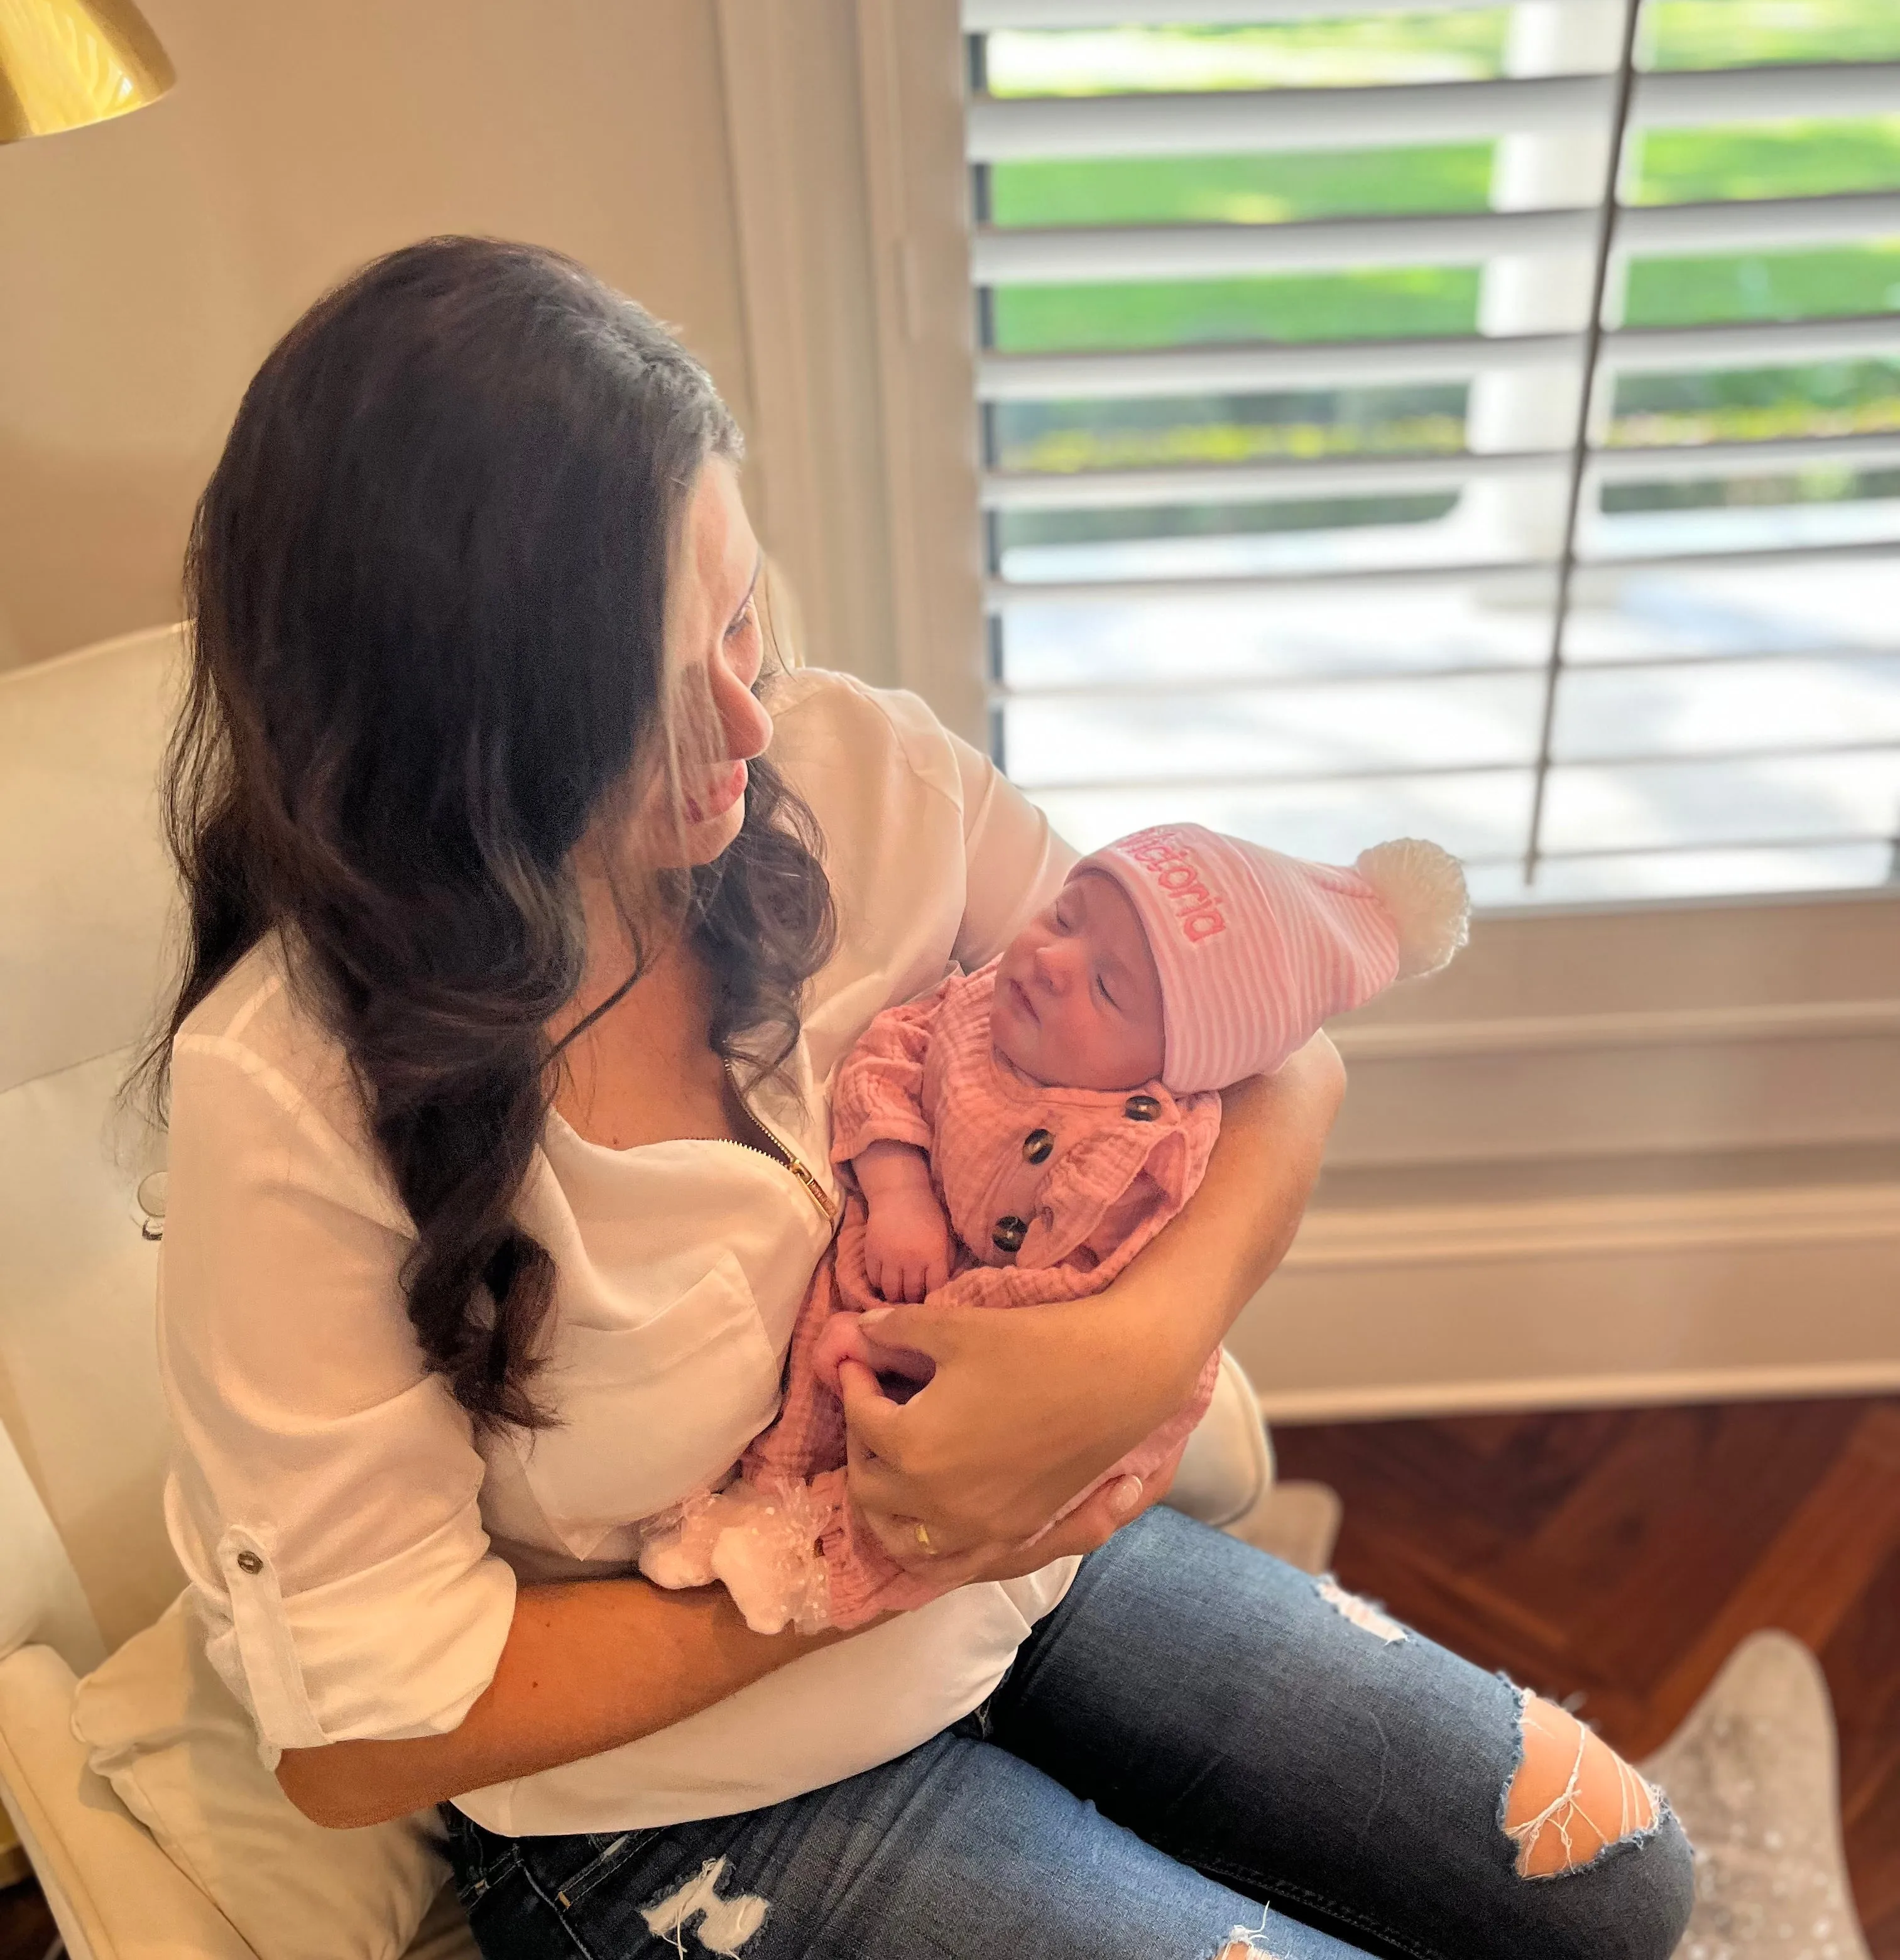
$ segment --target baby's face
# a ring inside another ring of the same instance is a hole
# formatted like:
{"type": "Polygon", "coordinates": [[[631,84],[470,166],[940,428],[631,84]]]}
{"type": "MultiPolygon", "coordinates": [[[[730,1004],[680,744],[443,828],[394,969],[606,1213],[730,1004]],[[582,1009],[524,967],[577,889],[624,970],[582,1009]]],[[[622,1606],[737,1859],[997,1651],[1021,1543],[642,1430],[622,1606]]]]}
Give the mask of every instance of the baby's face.
{"type": "Polygon", "coordinates": [[[1134,905],[1113,879],[1099,871],[1084,870],[1071,877],[1055,902],[1017,937],[1001,958],[992,1013],[992,1039],[998,1052],[1026,1075],[1049,1086],[1109,1090],[1134,1089],[1160,1075],[1163,1061],[1164,1029],[1161,989],[1155,963],[1134,905]]]}

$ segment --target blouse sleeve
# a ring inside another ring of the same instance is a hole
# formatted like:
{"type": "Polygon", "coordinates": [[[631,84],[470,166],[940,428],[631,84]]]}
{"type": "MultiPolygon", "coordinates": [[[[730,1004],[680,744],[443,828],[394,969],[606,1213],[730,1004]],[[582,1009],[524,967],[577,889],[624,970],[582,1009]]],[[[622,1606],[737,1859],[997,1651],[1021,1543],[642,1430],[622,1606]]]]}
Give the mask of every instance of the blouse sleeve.
{"type": "Polygon", "coordinates": [[[1055,897],[1078,854],[1054,832],[1045,815],[982,753],[960,738],[947,733],[960,778],[967,870],[965,911],[953,956],[966,971],[973,971],[998,956],[1023,926],[1055,897]]]}
{"type": "Polygon", "coordinates": [[[987,964],[1058,889],[1075,857],[1039,811],[975,749],[948,732],[921,698],[905,691],[878,689],[840,674],[804,669],[781,681],[770,702],[776,728],[772,753],[816,819],[840,930],[835,953],[814,984],[804,1023],[815,1077],[824,1082],[879,1011],[928,992],[953,963],[969,972],[987,964]]]}
{"type": "Polygon", "coordinates": [[[161,1367],[183,1447],[167,1497],[168,1521],[206,1623],[212,1663],[255,1717],[266,1753],[352,1738],[412,1736],[453,1730],[491,1679],[513,1618],[514,1574],[490,1550],[477,1508],[484,1471],[467,1415],[424,1363],[406,1319],[398,1274],[413,1232],[370,1163],[329,1125],[286,1073],[237,1040],[186,1032],[175,1043],[170,1176],[161,1282],[161,1367]]]}

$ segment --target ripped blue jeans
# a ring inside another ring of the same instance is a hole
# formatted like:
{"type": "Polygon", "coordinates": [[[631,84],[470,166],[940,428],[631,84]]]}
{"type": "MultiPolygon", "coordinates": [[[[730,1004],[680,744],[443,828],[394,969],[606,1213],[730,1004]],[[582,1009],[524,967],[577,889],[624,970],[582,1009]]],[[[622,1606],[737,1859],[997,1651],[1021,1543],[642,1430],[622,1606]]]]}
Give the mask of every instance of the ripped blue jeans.
{"type": "Polygon", "coordinates": [[[1157,1508],[1086,1560],[1066,1599],[1025,1643],[1009,1675],[980,1710],[904,1757],[839,1783],[759,1811],[619,1834],[505,1839],[450,1812],[455,1879],[485,1960],[630,1960],[708,1955],[763,1960],[1345,1960],[1366,1955],[1443,1960],[1664,1960],[1679,1940],[1691,1905],[1690,1849],[1665,1803],[1625,1835],[1609,1820],[1593,1854],[1557,1876],[1520,1876],[1520,1849],[1505,1833],[1505,1796],[1521,1764],[1523,1699],[1511,1686],[1233,1538],[1157,1508]]]}

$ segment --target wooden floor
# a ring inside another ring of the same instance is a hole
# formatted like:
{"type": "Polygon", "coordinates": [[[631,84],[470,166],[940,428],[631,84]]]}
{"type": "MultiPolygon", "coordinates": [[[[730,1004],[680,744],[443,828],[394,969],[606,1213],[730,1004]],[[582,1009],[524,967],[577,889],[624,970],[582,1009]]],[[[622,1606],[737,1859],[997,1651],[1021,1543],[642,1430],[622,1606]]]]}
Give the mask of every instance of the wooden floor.
{"type": "Polygon", "coordinates": [[[43,1960],[56,1936],[56,1928],[37,1887],[29,1880],[0,1891],[0,1960],[43,1960]]]}
{"type": "Polygon", "coordinates": [[[1407,1422],[1275,1430],[1281,1475],[1327,1481],[1345,1500],[1336,1565],[1343,1583],[1377,1598],[1420,1631],[1555,1699],[1581,1692],[1583,1714],[1625,1754],[1640,1757],[1665,1741],[1744,1635],[1770,1626],[1794,1633],[1822,1658],[1840,1729],[1844,1828],[1856,1898],[1876,1960],[1900,1960],[1900,1400],[1753,1405],[1407,1422]]]}

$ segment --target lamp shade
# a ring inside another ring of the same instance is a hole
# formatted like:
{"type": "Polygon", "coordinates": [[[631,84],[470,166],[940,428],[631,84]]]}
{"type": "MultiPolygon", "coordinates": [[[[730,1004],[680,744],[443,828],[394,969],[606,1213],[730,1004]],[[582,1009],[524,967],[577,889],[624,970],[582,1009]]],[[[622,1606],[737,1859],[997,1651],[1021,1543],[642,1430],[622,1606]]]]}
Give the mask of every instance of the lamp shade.
{"type": "Polygon", "coordinates": [[[0,143],[56,132],[114,118],[154,101],[171,86],[175,73],[155,35],[129,0],[0,0],[0,143]]]}

